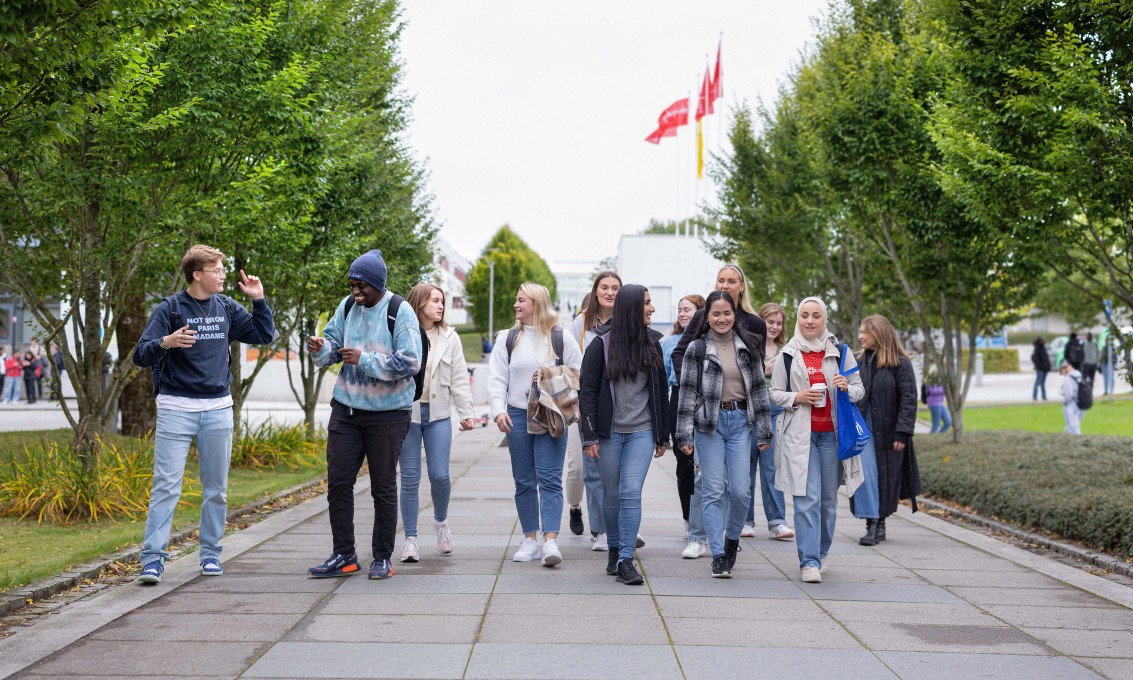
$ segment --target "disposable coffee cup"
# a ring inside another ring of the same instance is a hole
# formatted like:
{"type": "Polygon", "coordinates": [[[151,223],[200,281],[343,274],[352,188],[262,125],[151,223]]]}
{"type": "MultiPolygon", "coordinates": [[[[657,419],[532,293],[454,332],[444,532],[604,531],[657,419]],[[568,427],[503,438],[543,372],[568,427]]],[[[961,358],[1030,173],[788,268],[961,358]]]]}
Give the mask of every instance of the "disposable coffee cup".
{"type": "Polygon", "coordinates": [[[812,384],[812,388],[820,391],[820,400],[814,404],[814,408],[824,408],[827,403],[827,385],[823,383],[812,384]]]}

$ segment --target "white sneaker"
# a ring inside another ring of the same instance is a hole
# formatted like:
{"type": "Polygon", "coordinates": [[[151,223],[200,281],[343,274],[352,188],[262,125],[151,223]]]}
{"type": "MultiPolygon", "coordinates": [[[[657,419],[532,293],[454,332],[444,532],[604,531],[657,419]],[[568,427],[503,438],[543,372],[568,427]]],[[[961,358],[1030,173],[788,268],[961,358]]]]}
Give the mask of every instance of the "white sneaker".
{"type": "Polygon", "coordinates": [[[742,528],[740,535],[742,537],[755,537],[755,531],[753,526],[745,524],[742,528]]]}
{"type": "Polygon", "coordinates": [[[699,542],[691,541],[682,552],[682,558],[687,559],[694,559],[698,558],[706,553],[706,544],[699,542]]]}
{"type": "Polygon", "coordinates": [[[439,523],[434,522],[434,526],[436,533],[438,550],[443,554],[449,554],[453,552],[454,548],[454,543],[447,522],[439,523]]]}
{"type": "Polygon", "coordinates": [[[820,574],[826,574],[828,566],[829,558],[825,558],[820,562],[820,566],[819,570],[820,574]]]}
{"type": "Polygon", "coordinates": [[[415,537],[407,537],[403,546],[400,561],[404,563],[415,563],[419,561],[419,548],[415,537]]]}
{"type": "Polygon", "coordinates": [[[518,562],[526,562],[533,561],[540,558],[542,554],[542,550],[539,544],[536,540],[529,538],[525,538],[524,542],[519,549],[513,556],[513,561],[518,562]]]}
{"type": "Polygon", "coordinates": [[[789,540],[795,537],[795,533],[784,524],[777,524],[771,527],[770,526],[768,533],[769,539],[776,540],[789,540]]]}
{"type": "Polygon", "coordinates": [[[601,533],[593,539],[592,551],[601,552],[608,552],[608,548],[607,537],[605,533],[601,533]]]}
{"type": "Polygon", "coordinates": [[[557,541],[552,539],[544,542],[542,549],[542,565],[546,567],[553,567],[562,562],[562,556],[557,546],[557,541]]]}
{"type": "Polygon", "coordinates": [[[636,537],[635,548],[641,548],[645,547],[645,541],[643,537],[638,533],[636,537]]]}
{"type": "Polygon", "coordinates": [[[801,569],[801,581],[807,583],[821,583],[822,579],[821,573],[819,569],[812,566],[809,566],[801,569]]]}

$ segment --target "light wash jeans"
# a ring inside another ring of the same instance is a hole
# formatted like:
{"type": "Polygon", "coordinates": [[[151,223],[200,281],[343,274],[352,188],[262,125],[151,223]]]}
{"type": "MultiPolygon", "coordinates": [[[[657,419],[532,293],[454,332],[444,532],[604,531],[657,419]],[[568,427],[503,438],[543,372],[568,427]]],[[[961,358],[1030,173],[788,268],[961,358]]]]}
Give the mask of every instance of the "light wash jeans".
{"type": "MultiPolygon", "coordinates": [[[[703,485],[698,454],[694,451],[694,490],[690,500],[690,508],[688,528],[688,542],[708,543],[704,527],[703,516],[703,494],[702,489],[703,485]]],[[[730,500],[730,490],[725,479],[725,489],[722,501],[722,513],[725,517],[729,516],[730,500]]]]}
{"type": "Polygon", "coordinates": [[[452,439],[451,417],[429,422],[430,406],[424,402],[420,406],[421,423],[410,423],[399,458],[401,488],[400,495],[400,505],[406,537],[416,537],[419,506],[419,487],[421,476],[422,443],[424,444],[427,472],[429,477],[434,519],[437,524],[446,521],[451,493],[451,482],[449,470],[452,439]]]}
{"type": "Polygon", "coordinates": [[[1078,407],[1076,403],[1064,403],[1063,407],[1065,427],[1064,431],[1070,434],[1081,435],[1081,423],[1084,413],[1078,407]]]}
{"type": "Polygon", "coordinates": [[[563,505],[562,477],[567,441],[566,436],[556,438],[547,433],[536,435],[527,434],[527,410],[509,406],[507,411],[512,423],[511,432],[506,435],[515,485],[515,501],[523,534],[530,534],[541,530],[545,532],[559,532],[563,505]]]}
{"type": "Polygon", "coordinates": [[[587,456],[583,455],[582,462],[587,511],[590,531],[594,533],[606,533],[607,529],[605,520],[603,484],[598,461],[587,456]]]}
{"type": "Polygon", "coordinates": [[[715,433],[710,435],[694,432],[694,447],[700,463],[702,482],[703,524],[713,558],[724,554],[723,538],[739,540],[750,497],[748,486],[751,462],[750,445],[751,429],[748,424],[746,410],[721,410],[718,416],[715,433]],[[740,492],[732,497],[725,517],[723,500],[727,493],[727,489],[740,492]]]}
{"type": "Polygon", "coordinates": [[[810,566],[818,568],[827,555],[834,536],[837,513],[837,494],[840,476],[840,462],[838,458],[836,434],[832,432],[812,432],[805,496],[794,496],[796,543],[801,569],[810,566]]]}
{"type": "Polygon", "coordinates": [[[200,527],[200,559],[219,558],[222,548],[219,544],[225,529],[227,504],[226,495],[232,444],[233,415],[231,408],[200,412],[184,412],[158,408],[157,413],[154,450],[154,473],[140,562],[143,566],[159,558],[166,560],[170,557],[167,551],[175,509],[180,497],[186,461],[191,442],[196,439],[202,487],[202,505],[200,527]]]}
{"type": "Polygon", "coordinates": [[[747,524],[754,526],[755,518],[755,487],[757,475],[760,481],[760,491],[764,514],[769,529],[774,526],[785,523],[785,498],[783,492],[774,487],[776,471],[774,455],[775,449],[777,419],[783,408],[772,404],[771,410],[773,439],[769,448],[761,452],[758,448],[758,438],[753,436],[751,440],[751,453],[752,463],[750,476],[749,493],[751,497],[747,517],[747,524]]]}
{"type": "Polygon", "coordinates": [[[610,439],[599,439],[599,457],[596,461],[600,469],[604,495],[604,516],[609,548],[618,548],[619,560],[633,559],[636,543],[636,538],[641,522],[641,498],[643,485],[651,463],[655,446],[652,428],[636,433],[612,433],[610,439]]]}
{"type": "Polygon", "coordinates": [[[948,431],[953,423],[948,409],[946,405],[929,406],[932,425],[930,433],[944,433],[948,431]]]}
{"type": "Polygon", "coordinates": [[[13,403],[19,401],[21,395],[20,384],[22,381],[22,377],[6,377],[3,393],[3,403],[13,403]]]}

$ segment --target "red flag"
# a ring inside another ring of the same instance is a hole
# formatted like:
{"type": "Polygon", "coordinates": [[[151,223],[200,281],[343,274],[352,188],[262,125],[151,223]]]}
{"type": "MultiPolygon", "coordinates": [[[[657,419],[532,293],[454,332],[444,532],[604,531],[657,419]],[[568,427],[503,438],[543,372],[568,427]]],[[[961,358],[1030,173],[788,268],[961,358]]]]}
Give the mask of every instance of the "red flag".
{"type": "Polygon", "coordinates": [[[712,86],[709,75],[706,69],[700,91],[697,110],[695,120],[700,121],[705,115],[713,114],[713,100],[710,95],[712,86]]]}
{"type": "Polygon", "coordinates": [[[722,82],[722,62],[721,58],[722,42],[722,37],[718,47],[717,59],[713,77],[711,83],[710,108],[712,103],[718,98],[722,97],[724,93],[722,82]]]}
{"type": "Polygon", "coordinates": [[[644,140],[658,145],[662,138],[676,136],[678,127],[688,124],[688,116],[689,102],[688,97],[675,102],[661,113],[658,119],[658,128],[644,140]]]}

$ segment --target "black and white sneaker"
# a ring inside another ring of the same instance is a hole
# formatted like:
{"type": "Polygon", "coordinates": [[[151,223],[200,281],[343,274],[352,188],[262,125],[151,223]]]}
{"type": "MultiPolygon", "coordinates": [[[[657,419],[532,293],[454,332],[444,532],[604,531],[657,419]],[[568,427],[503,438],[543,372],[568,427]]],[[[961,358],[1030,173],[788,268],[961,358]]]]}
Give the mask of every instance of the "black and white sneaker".
{"type": "Polygon", "coordinates": [[[729,566],[729,561],[726,555],[713,556],[712,565],[712,574],[713,578],[731,578],[729,566]]]}

